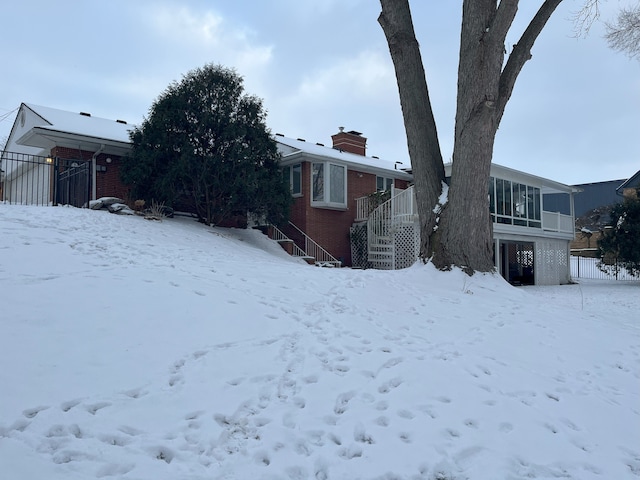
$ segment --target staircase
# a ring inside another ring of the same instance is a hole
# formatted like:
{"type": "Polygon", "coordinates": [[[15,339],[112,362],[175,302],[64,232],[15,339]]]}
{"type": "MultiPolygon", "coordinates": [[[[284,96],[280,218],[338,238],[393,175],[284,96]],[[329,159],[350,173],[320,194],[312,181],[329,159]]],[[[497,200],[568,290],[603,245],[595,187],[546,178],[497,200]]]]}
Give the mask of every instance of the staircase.
{"type": "Polygon", "coordinates": [[[398,192],[394,191],[390,199],[379,206],[368,216],[367,224],[368,261],[373,268],[390,270],[410,267],[418,257],[420,240],[420,235],[414,187],[398,192]]]}
{"type": "Polygon", "coordinates": [[[341,267],[341,262],[334,257],[291,222],[287,225],[298,239],[298,243],[284,233],[274,225],[267,225],[267,233],[270,239],[277,241],[290,255],[304,260],[308,263],[312,265],[330,267],[341,267]]]}

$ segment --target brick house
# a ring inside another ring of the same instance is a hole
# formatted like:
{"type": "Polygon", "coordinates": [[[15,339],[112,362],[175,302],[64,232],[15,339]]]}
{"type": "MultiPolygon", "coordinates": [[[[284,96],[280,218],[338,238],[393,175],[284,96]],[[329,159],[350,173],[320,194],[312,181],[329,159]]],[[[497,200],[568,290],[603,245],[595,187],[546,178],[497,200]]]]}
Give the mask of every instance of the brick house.
{"type": "Polygon", "coordinates": [[[301,231],[315,241],[345,266],[352,266],[352,250],[350,232],[352,225],[367,218],[358,218],[358,200],[373,194],[393,189],[406,189],[411,181],[411,175],[397,167],[401,164],[366,156],[366,138],[356,131],[345,131],[342,127],[339,132],[332,136],[332,144],[329,148],[323,144],[308,142],[302,139],[295,139],[276,134],[275,139],[282,157],[281,163],[284,175],[288,177],[294,199],[290,219],[292,225],[283,228],[287,236],[295,240],[297,244],[302,245],[301,231]]]}
{"type": "Polygon", "coordinates": [[[34,203],[38,204],[65,203],[82,206],[90,200],[112,195],[129,201],[129,188],[121,183],[119,172],[121,158],[130,150],[129,133],[132,127],[122,120],[111,120],[95,117],[85,112],[74,113],[53,108],[21,103],[2,155],[2,167],[4,174],[2,200],[18,203],[34,203]]]}
{"type": "MultiPolygon", "coordinates": [[[[396,269],[412,265],[417,257],[420,239],[412,176],[399,162],[387,161],[366,154],[366,139],[360,132],[339,129],[329,146],[275,134],[274,139],[280,152],[283,175],[289,182],[294,200],[290,223],[275,237],[293,253],[312,258],[317,262],[337,265],[396,269]]],[[[66,203],[84,207],[89,200],[107,196],[118,196],[130,204],[129,188],[121,183],[119,173],[121,159],[130,149],[129,132],[132,127],[123,121],[98,118],[86,113],[76,113],[22,103],[2,155],[2,201],[44,204],[66,203]]],[[[574,237],[574,195],[579,189],[492,163],[488,195],[493,224],[496,269],[513,284],[556,284],[569,282],[569,243],[574,237]],[[550,205],[548,198],[559,200],[558,205],[550,205]]],[[[452,168],[449,163],[444,169],[448,176],[452,168]]]]}

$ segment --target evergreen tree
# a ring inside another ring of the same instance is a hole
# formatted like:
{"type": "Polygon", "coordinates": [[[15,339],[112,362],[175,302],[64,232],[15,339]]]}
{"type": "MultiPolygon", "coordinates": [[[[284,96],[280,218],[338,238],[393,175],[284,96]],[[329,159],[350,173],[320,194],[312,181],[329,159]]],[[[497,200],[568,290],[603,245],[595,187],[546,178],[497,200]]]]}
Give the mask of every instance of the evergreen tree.
{"type": "Polygon", "coordinates": [[[598,244],[602,261],[602,267],[606,270],[606,266],[616,260],[632,275],[640,277],[640,188],[635,197],[627,197],[624,201],[613,206],[610,213],[611,221],[608,227],[604,229],[603,235],[598,244]]]}
{"type": "Polygon", "coordinates": [[[218,65],[210,64],[187,73],[180,82],[174,82],[156,99],[142,125],[131,132],[132,152],[124,162],[122,170],[122,180],[131,185],[136,198],[166,202],[167,206],[182,208],[186,205],[194,209],[200,220],[207,224],[218,224],[239,215],[253,214],[278,224],[286,220],[291,200],[289,185],[283,179],[278,164],[280,156],[265,122],[266,115],[260,98],[244,94],[243,79],[234,71],[218,65]]]}

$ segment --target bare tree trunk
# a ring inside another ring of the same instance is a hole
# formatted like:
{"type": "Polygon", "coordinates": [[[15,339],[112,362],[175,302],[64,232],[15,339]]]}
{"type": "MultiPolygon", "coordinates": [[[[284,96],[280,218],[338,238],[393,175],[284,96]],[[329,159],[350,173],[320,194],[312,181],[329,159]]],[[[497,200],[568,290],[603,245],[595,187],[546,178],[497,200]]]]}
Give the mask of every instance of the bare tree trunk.
{"type": "MultiPolygon", "coordinates": [[[[505,39],[517,11],[518,0],[464,0],[463,5],[453,162],[448,201],[441,214],[437,231],[427,230],[431,239],[422,245],[432,250],[432,260],[435,266],[441,269],[459,266],[469,273],[493,270],[492,225],[488,205],[488,184],[495,136],[507,102],[511,95],[517,77],[526,61],[531,58],[530,49],[550,16],[562,0],[545,0],[512,52],[504,68],[505,39]]],[[[382,12],[379,20],[387,38],[396,70],[408,141],[411,147],[411,136],[424,135],[413,126],[421,121],[420,107],[425,101],[413,80],[417,76],[409,67],[422,63],[414,34],[407,0],[381,0],[382,12]],[[396,42],[410,45],[415,43],[415,48],[398,48],[390,39],[388,19],[394,19],[394,31],[403,33],[391,38],[396,42]],[[413,107],[406,106],[404,102],[416,102],[413,107]],[[403,95],[403,89],[416,90],[403,95]],[[401,56],[397,62],[395,56],[401,56]]],[[[440,176],[435,160],[420,171],[414,168],[416,192],[432,204],[419,210],[420,215],[428,215],[430,220],[421,219],[422,225],[435,225],[435,215],[431,212],[436,203],[431,195],[419,194],[425,180],[418,177],[422,175],[440,176]]],[[[438,139],[434,122],[423,122],[423,128],[431,129],[430,138],[438,139]]],[[[410,147],[409,152],[413,164],[421,164],[421,158],[415,158],[410,147]]]]}
{"type": "Polygon", "coordinates": [[[432,211],[442,191],[442,183],[445,177],[441,151],[439,144],[436,125],[431,106],[424,69],[417,40],[415,36],[408,0],[381,0],[382,10],[378,20],[385,34],[395,68],[409,151],[415,183],[417,206],[420,220],[421,236],[420,256],[425,260],[431,258],[432,250],[430,243],[436,220],[432,211]]]}

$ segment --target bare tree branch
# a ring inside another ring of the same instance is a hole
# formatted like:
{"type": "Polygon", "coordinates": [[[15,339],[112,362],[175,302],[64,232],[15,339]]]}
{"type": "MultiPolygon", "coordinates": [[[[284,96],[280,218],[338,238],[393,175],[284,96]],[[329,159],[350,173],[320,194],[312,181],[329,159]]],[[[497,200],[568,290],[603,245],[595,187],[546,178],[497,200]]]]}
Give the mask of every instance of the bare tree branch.
{"type": "Polygon", "coordinates": [[[585,37],[589,33],[591,26],[600,18],[600,0],[586,0],[584,6],[579,11],[572,13],[572,18],[574,26],[574,37],[585,37]]]}
{"type": "Polygon", "coordinates": [[[607,22],[605,24],[607,31],[605,36],[610,48],[626,53],[631,58],[636,58],[640,61],[640,3],[634,7],[624,8],[620,10],[617,20],[613,23],[607,22]]]}

